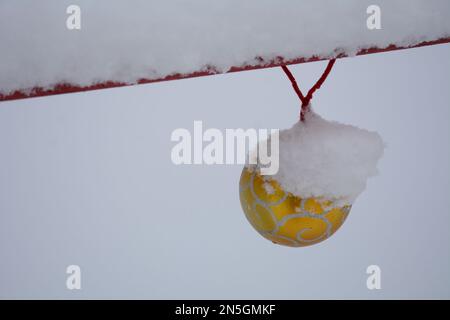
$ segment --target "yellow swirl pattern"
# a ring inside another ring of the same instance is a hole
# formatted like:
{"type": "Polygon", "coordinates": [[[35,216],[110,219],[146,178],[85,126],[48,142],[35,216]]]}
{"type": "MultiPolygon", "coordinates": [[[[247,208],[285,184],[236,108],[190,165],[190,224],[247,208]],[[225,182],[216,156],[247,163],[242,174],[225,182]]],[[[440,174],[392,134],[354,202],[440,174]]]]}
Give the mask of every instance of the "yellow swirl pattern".
{"type": "Polygon", "coordinates": [[[351,209],[350,204],[337,208],[334,201],[316,197],[312,198],[302,199],[284,191],[274,179],[265,179],[256,172],[245,167],[242,172],[240,180],[240,197],[241,205],[249,222],[261,235],[277,244],[295,247],[301,247],[315,244],[328,238],[342,225],[351,209]]]}

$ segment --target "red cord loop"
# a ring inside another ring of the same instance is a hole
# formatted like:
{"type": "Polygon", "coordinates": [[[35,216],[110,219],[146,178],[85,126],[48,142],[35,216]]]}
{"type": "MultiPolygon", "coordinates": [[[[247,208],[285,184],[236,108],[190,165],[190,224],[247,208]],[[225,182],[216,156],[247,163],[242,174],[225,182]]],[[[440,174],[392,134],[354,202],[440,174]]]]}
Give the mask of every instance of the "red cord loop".
{"type": "Polygon", "coordinates": [[[305,120],[305,115],[309,108],[310,102],[312,98],[315,91],[320,88],[328,76],[334,64],[336,59],[333,59],[329,61],[327,66],[322,75],[319,79],[314,85],[308,92],[306,96],[304,96],[299,88],[297,83],[294,77],[286,65],[281,66],[284,71],[291,82],[294,89],[301,101],[302,102],[300,116],[300,120],[303,121],[305,120]]]}

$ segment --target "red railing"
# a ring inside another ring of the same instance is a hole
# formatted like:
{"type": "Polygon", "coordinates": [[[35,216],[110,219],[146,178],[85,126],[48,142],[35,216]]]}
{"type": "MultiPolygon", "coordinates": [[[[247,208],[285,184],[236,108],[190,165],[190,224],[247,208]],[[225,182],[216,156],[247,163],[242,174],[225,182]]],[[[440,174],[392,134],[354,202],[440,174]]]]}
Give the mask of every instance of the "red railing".
{"type": "MultiPolygon", "coordinates": [[[[9,94],[4,95],[0,94],[0,101],[12,100],[46,96],[79,92],[126,86],[135,85],[133,84],[111,81],[108,81],[87,86],[81,86],[69,84],[59,84],[50,89],[46,89],[38,87],[25,91],[17,90],[9,94]]],[[[260,63],[255,65],[251,65],[239,67],[232,67],[227,73],[277,67],[285,65],[297,64],[325,60],[329,60],[331,57],[325,58],[314,57],[306,58],[298,58],[290,60],[285,60],[281,57],[267,62],[259,58],[260,63]]],[[[426,41],[413,46],[401,47],[391,45],[385,48],[374,48],[364,49],[358,52],[357,55],[362,55],[385,52],[397,50],[414,48],[439,44],[450,43],[450,37],[431,41],[426,41]]],[[[139,79],[136,84],[144,84],[165,81],[175,80],[219,74],[214,68],[205,71],[195,72],[187,74],[174,74],[163,78],[153,79],[139,79]]],[[[335,58],[344,58],[348,56],[344,54],[340,54],[335,58]]]]}

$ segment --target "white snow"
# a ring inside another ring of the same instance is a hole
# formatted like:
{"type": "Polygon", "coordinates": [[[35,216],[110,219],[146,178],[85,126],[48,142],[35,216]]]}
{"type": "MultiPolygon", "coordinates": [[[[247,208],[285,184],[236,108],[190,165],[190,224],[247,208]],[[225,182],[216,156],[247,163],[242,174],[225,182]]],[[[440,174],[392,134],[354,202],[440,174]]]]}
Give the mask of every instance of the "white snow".
{"type": "MultiPolygon", "coordinates": [[[[329,200],[335,200],[337,205],[352,204],[359,194],[365,189],[368,178],[377,174],[377,164],[383,153],[384,144],[379,134],[362,129],[353,126],[325,120],[313,112],[308,112],[304,122],[297,122],[292,128],[280,131],[279,136],[279,172],[272,176],[263,176],[268,180],[273,179],[277,181],[284,190],[302,198],[315,197],[322,197],[329,200]]],[[[248,166],[253,170],[259,166],[252,165],[248,166]]]]}
{"type": "Polygon", "coordinates": [[[275,189],[269,182],[265,181],[263,184],[264,189],[267,194],[271,195],[275,194],[275,189]]]}
{"type": "Polygon", "coordinates": [[[0,1],[0,93],[8,93],[18,88],[26,90],[37,86],[49,88],[58,83],[65,82],[78,85],[88,85],[109,80],[134,83],[141,78],[154,79],[177,73],[189,73],[212,67],[218,71],[225,72],[232,66],[240,66],[260,63],[254,58],[261,57],[267,61],[280,56],[288,59],[313,56],[332,57],[338,52],[355,53],[360,49],[374,46],[383,47],[393,44],[403,46],[450,36],[450,0],[379,0],[375,3],[381,7],[382,30],[370,30],[366,27],[367,7],[373,4],[372,0],[348,0],[344,1],[328,0],[301,1],[283,0],[233,0],[221,1],[199,0],[132,0],[67,0],[13,1],[0,1]],[[66,8],[74,3],[81,7],[81,30],[74,31],[66,29],[66,8]]]}

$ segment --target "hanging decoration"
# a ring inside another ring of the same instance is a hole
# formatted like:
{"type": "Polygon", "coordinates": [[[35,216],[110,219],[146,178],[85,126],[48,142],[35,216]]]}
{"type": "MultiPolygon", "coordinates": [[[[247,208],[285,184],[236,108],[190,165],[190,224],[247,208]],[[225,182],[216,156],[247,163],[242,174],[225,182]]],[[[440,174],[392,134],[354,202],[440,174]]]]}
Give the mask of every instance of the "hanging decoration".
{"type": "Polygon", "coordinates": [[[244,166],[239,183],[241,205],[248,221],[263,237],[277,244],[294,247],[301,247],[316,244],[330,237],[341,227],[348,215],[355,199],[365,188],[367,178],[377,173],[376,165],[383,152],[384,145],[378,134],[351,126],[325,120],[313,112],[311,104],[314,92],[321,87],[332,70],[335,60],[329,61],[324,73],[306,95],[302,93],[294,77],[286,65],[282,67],[301,102],[300,119],[291,129],[281,131],[279,147],[280,169],[274,176],[265,176],[260,173],[261,164],[244,166]]]}

